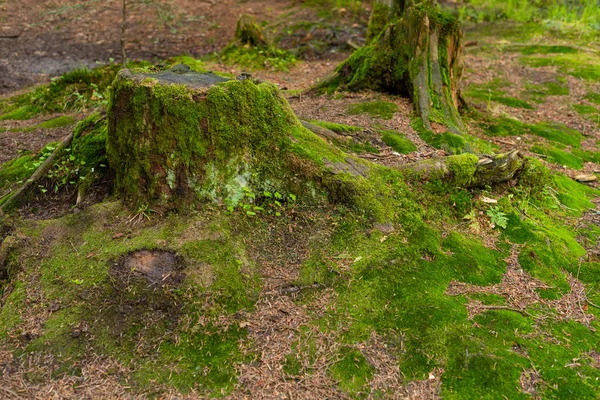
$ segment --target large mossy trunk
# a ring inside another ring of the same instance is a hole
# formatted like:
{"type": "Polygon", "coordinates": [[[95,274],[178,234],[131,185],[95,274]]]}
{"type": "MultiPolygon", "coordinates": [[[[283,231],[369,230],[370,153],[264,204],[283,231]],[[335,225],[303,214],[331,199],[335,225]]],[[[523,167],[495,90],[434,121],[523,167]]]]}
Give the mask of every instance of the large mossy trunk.
{"type": "Polygon", "coordinates": [[[455,133],[460,133],[464,128],[458,112],[459,98],[459,84],[463,69],[463,47],[462,32],[456,18],[440,10],[436,0],[375,0],[367,34],[367,45],[357,51],[337,68],[336,73],[316,86],[318,90],[332,91],[338,89],[357,91],[366,89],[411,96],[415,110],[422,118],[426,128],[431,129],[430,122],[434,121],[445,125],[455,133]]]}
{"type": "Polygon", "coordinates": [[[291,142],[289,132],[298,122],[286,101],[272,84],[256,84],[249,80],[229,80],[210,74],[201,74],[181,69],[155,74],[122,70],[114,82],[110,106],[108,111],[109,125],[107,152],[110,167],[114,174],[116,191],[124,197],[127,203],[139,206],[148,205],[165,209],[190,209],[200,202],[209,201],[236,205],[249,191],[293,189],[296,180],[291,170],[289,148],[291,142]]]}

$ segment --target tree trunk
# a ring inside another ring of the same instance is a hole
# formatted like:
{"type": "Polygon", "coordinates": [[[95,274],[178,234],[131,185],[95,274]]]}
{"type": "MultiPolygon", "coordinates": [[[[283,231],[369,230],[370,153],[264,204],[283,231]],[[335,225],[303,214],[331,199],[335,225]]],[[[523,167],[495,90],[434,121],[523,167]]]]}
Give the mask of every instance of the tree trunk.
{"type": "Polygon", "coordinates": [[[441,11],[436,0],[376,0],[371,16],[367,37],[367,45],[354,53],[347,60],[337,67],[335,74],[317,85],[316,90],[330,92],[340,89],[355,91],[366,89],[411,96],[416,113],[420,115],[426,128],[431,129],[430,121],[434,121],[446,125],[453,133],[459,133],[465,129],[458,112],[459,98],[459,84],[463,69],[463,47],[462,32],[456,18],[441,11]]]}

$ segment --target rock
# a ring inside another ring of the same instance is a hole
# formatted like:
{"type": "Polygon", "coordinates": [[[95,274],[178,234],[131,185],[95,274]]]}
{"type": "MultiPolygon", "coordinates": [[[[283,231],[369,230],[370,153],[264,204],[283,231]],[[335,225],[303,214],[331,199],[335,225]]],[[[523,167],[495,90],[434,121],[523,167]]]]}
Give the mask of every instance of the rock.
{"type": "Polygon", "coordinates": [[[594,182],[598,180],[597,176],[596,176],[592,174],[579,174],[574,177],[575,180],[582,183],[587,183],[594,182]]]}

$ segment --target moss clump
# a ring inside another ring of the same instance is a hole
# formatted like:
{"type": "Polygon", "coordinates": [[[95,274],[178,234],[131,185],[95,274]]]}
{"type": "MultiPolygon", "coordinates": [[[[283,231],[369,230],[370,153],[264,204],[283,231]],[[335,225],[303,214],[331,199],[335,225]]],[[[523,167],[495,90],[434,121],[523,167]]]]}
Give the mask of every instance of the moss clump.
{"type": "Polygon", "coordinates": [[[348,107],[348,115],[356,115],[365,113],[374,118],[391,119],[396,112],[398,112],[398,107],[396,104],[380,100],[374,101],[354,104],[348,107]]]}
{"type": "Polygon", "coordinates": [[[466,89],[464,93],[467,97],[487,102],[496,102],[511,107],[529,109],[535,109],[530,104],[523,100],[506,95],[505,91],[501,88],[505,88],[510,83],[500,79],[495,79],[491,81],[483,84],[473,84],[466,89]]]}
{"type": "Polygon", "coordinates": [[[512,118],[501,117],[492,122],[484,123],[484,127],[490,136],[520,136],[530,134],[538,136],[559,144],[576,147],[580,147],[583,136],[579,131],[570,128],[564,125],[556,123],[548,123],[528,124],[512,118]]]}
{"type": "Polygon", "coordinates": [[[573,104],[572,106],[575,111],[581,115],[583,115],[598,114],[599,112],[597,108],[596,107],[584,104],[573,104]]]}
{"type": "Polygon", "coordinates": [[[228,65],[236,65],[253,70],[270,69],[287,72],[297,63],[296,57],[290,52],[271,46],[265,49],[249,47],[238,47],[230,45],[224,49],[221,55],[221,60],[228,65]]]}
{"type": "Polygon", "coordinates": [[[571,168],[579,170],[583,168],[583,160],[570,152],[553,147],[533,146],[530,150],[535,153],[544,155],[548,157],[548,161],[571,168]]]}
{"type": "Polygon", "coordinates": [[[341,388],[351,393],[356,394],[360,392],[368,382],[374,373],[374,368],[368,362],[364,356],[360,351],[347,347],[343,347],[339,353],[340,361],[336,362],[330,369],[331,375],[338,381],[341,388]]]}
{"type": "Polygon", "coordinates": [[[1,292],[3,296],[7,296],[0,310],[0,343],[6,340],[13,328],[15,328],[21,321],[21,309],[24,307],[27,296],[25,289],[25,287],[22,282],[17,282],[9,295],[1,292]]]}
{"type": "Polygon", "coordinates": [[[311,120],[310,122],[323,127],[332,131],[339,134],[343,134],[357,132],[363,129],[359,127],[342,124],[326,121],[311,120]]]}
{"type": "Polygon", "coordinates": [[[41,113],[52,113],[70,111],[79,111],[96,108],[106,105],[107,97],[107,89],[119,69],[119,65],[111,65],[90,70],[84,69],[75,70],[61,76],[48,85],[41,86],[31,92],[8,99],[7,103],[2,108],[2,114],[0,120],[13,119],[28,119],[41,113]]]}
{"type": "Polygon", "coordinates": [[[38,108],[29,106],[21,106],[10,111],[4,114],[0,115],[0,120],[26,120],[31,118],[39,112],[38,108]]]}
{"type": "Polygon", "coordinates": [[[402,154],[407,154],[416,150],[417,148],[413,143],[402,134],[395,131],[385,130],[380,132],[382,135],[382,139],[384,143],[385,143],[396,151],[402,154]]]}
{"type": "Polygon", "coordinates": [[[292,53],[278,48],[267,39],[262,29],[251,16],[243,15],[238,21],[234,40],[227,46],[223,50],[220,55],[222,61],[227,64],[236,64],[249,69],[259,69],[270,68],[283,71],[288,71],[291,66],[295,65],[296,59],[292,53]]]}
{"type": "Polygon", "coordinates": [[[534,67],[538,67],[555,66],[562,72],[581,79],[592,81],[596,81],[600,80],[600,69],[597,67],[598,63],[598,57],[587,53],[578,53],[576,54],[558,54],[551,57],[538,57],[532,56],[524,57],[520,60],[525,64],[534,67]]]}
{"type": "Polygon", "coordinates": [[[600,105],[600,95],[599,93],[591,92],[587,94],[586,94],[585,98],[591,102],[595,104],[600,105]]]}
{"type": "Polygon", "coordinates": [[[462,154],[448,157],[447,162],[448,167],[453,176],[453,181],[459,186],[468,186],[473,178],[474,175],[477,168],[478,158],[475,154],[462,154]]]}
{"type": "Polygon", "coordinates": [[[581,52],[578,49],[570,46],[556,45],[527,45],[521,46],[510,46],[507,51],[517,51],[524,55],[541,54],[576,54],[581,52]]]}

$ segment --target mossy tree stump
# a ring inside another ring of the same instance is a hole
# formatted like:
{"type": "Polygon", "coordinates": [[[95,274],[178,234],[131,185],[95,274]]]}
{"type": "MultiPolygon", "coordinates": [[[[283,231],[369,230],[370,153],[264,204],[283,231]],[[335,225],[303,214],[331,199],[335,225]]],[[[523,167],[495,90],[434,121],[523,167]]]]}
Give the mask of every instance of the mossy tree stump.
{"type": "Polygon", "coordinates": [[[229,80],[215,75],[193,72],[183,66],[175,66],[173,70],[157,73],[122,70],[115,80],[108,112],[109,124],[107,151],[110,167],[114,174],[116,192],[122,195],[128,203],[135,205],[151,205],[165,209],[191,209],[199,202],[210,201],[236,204],[248,191],[269,190],[282,190],[294,185],[295,177],[291,170],[289,152],[291,127],[300,124],[275,86],[266,83],[256,84],[250,80],[229,80]]]}
{"type": "Polygon", "coordinates": [[[442,123],[455,133],[460,133],[464,127],[458,112],[459,98],[459,84],[463,69],[463,47],[462,32],[456,18],[441,11],[436,0],[375,0],[367,32],[367,45],[353,53],[351,57],[337,67],[335,74],[319,84],[315,89],[331,91],[341,88],[356,91],[367,89],[410,96],[416,112],[420,115],[426,128],[431,129],[430,120],[442,123]]]}

